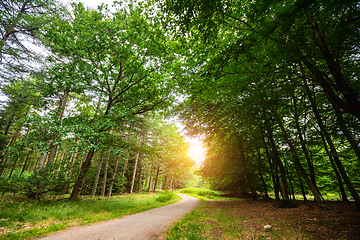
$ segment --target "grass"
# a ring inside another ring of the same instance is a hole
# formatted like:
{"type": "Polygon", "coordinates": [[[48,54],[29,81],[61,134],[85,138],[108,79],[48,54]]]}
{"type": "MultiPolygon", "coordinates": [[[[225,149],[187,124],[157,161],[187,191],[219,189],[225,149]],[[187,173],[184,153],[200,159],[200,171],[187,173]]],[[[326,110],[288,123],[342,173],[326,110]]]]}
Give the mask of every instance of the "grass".
{"type": "Polygon", "coordinates": [[[191,239],[210,239],[214,238],[219,239],[238,239],[243,231],[240,227],[238,223],[243,221],[246,219],[232,216],[222,209],[218,208],[214,209],[215,208],[210,207],[209,202],[203,201],[200,207],[188,214],[182,219],[176,223],[167,231],[166,236],[166,240],[191,239]]]}
{"type": "MultiPolygon", "coordinates": [[[[172,225],[167,231],[163,232],[163,235],[166,240],[182,240],[189,239],[193,240],[210,239],[299,239],[307,238],[306,232],[295,230],[292,226],[287,223],[286,219],[281,216],[276,215],[276,219],[271,215],[267,216],[263,209],[256,208],[252,208],[253,205],[247,205],[235,204],[240,201],[232,202],[227,201],[221,202],[215,202],[207,200],[226,200],[230,199],[215,196],[222,193],[204,189],[184,189],[177,192],[188,194],[202,199],[201,206],[196,209],[177,222],[172,225]],[[264,225],[271,224],[273,228],[269,230],[264,229],[264,225]]],[[[255,203],[250,200],[244,201],[255,203]]]]}
{"type": "MultiPolygon", "coordinates": [[[[184,188],[186,189],[181,189],[176,192],[178,193],[182,193],[195,197],[199,198],[201,200],[235,200],[235,198],[230,198],[218,196],[224,193],[220,191],[215,191],[207,189],[195,188],[184,188]]],[[[236,200],[238,200],[237,198],[236,200]]]]}
{"type": "Polygon", "coordinates": [[[0,203],[0,239],[9,239],[13,240],[18,239],[29,239],[38,237],[71,227],[85,225],[90,223],[102,221],[121,217],[125,215],[137,213],[172,203],[174,201],[167,201],[161,202],[156,200],[160,194],[141,194],[125,195],[109,198],[86,198],[76,201],[72,201],[65,199],[47,199],[40,201],[29,200],[22,198],[14,198],[2,199],[0,203]]]}

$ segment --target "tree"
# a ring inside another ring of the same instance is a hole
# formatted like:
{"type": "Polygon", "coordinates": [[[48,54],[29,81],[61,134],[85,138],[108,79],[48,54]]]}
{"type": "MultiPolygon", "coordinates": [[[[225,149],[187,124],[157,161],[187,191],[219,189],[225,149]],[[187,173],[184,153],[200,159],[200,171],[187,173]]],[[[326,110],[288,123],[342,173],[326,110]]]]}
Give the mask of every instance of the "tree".
{"type": "MultiPolygon", "coordinates": [[[[299,171],[307,184],[316,197],[318,203],[322,206],[322,200],[314,186],[315,172],[310,154],[298,152],[299,147],[316,153],[322,150],[317,145],[305,140],[302,135],[307,133],[314,141],[316,137],[306,124],[315,124],[309,120],[315,113],[306,111],[298,113],[298,109],[292,109],[301,100],[305,108],[310,105],[307,99],[303,97],[300,88],[304,83],[326,94],[329,101],[335,103],[333,108],[322,98],[321,104],[325,108],[324,113],[334,125],[334,111],[336,106],[353,116],[347,120],[359,122],[360,90],[357,81],[359,72],[356,67],[358,63],[358,49],[357,44],[360,7],[357,2],[291,1],[285,4],[281,1],[187,1],[167,0],[159,3],[166,15],[164,23],[176,33],[182,32],[184,47],[192,49],[187,56],[183,74],[179,74],[185,94],[189,97],[179,109],[183,109],[182,117],[191,134],[204,134],[211,139],[216,135],[216,130],[223,132],[226,128],[230,135],[245,131],[257,135],[266,131],[275,134],[271,142],[281,146],[288,145],[281,152],[292,152],[292,159],[287,159],[280,154],[285,167],[282,172],[282,191],[284,199],[288,182],[293,189],[291,172],[285,169],[290,166],[296,167],[293,172],[299,171]],[[252,122],[257,130],[247,128],[248,122],[252,122]],[[285,120],[283,124],[275,113],[280,114],[285,120]],[[306,67],[302,72],[300,65],[306,67]],[[291,135],[287,129],[292,130],[291,135]]],[[[272,170],[276,174],[281,162],[277,160],[272,170]]],[[[340,138],[335,129],[332,137],[340,138]]],[[[251,149],[247,149],[246,153],[251,156],[251,149]]],[[[316,175],[322,176],[323,172],[316,175]]]]}
{"type": "Polygon", "coordinates": [[[0,79],[8,79],[14,76],[15,73],[23,72],[28,70],[29,65],[23,63],[41,57],[34,48],[33,44],[37,45],[40,44],[39,38],[41,38],[43,25],[53,20],[54,16],[62,10],[62,6],[55,0],[17,0],[13,1],[5,0],[0,2],[0,18],[1,24],[0,29],[1,33],[0,48],[0,64],[1,68],[0,79]]]}
{"type": "MultiPolygon", "coordinates": [[[[102,123],[100,128],[92,130],[96,132],[102,132],[112,127],[108,124],[122,118],[127,115],[135,115],[167,106],[172,100],[170,93],[173,92],[173,86],[166,72],[167,66],[175,59],[167,52],[171,46],[170,41],[166,36],[156,20],[156,18],[150,21],[146,13],[139,8],[130,4],[112,15],[105,6],[101,6],[96,10],[86,10],[83,4],[73,4],[73,21],[62,20],[52,22],[47,29],[47,45],[49,49],[60,57],[66,57],[68,66],[77,71],[76,80],[70,84],[82,84],[88,91],[106,98],[105,109],[102,115],[96,118],[97,124],[102,123]]],[[[98,142],[95,138],[89,140],[90,149],[84,162],[79,177],[75,183],[71,198],[75,200],[79,196],[82,183],[90,166],[98,142]]],[[[69,72],[65,71],[58,77],[66,79],[69,72]]]]}

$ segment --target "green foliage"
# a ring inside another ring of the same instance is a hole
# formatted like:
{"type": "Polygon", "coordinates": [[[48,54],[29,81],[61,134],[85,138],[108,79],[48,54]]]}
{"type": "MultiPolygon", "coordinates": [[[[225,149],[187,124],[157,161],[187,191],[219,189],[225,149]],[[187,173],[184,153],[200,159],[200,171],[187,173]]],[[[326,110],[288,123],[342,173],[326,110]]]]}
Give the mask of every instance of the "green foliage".
{"type": "Polygon", "coordinates": [[[182,189],[178,191],[181,193],[187,193],[205,197],[211,199],[215,196],[222,194],[222,192],[210,190],[211,189],[195,188],[185,188],[187,189],[182,189]]]}
{"type": "Polygon", "coordinates": [[[3,193],[7,192],[11,192],[18,195],[23,195],[31,199],[35,199],[40,200],[44,198],[48,194],[55,195],[59,195],[63,193],[65,185],[68,183],[68,175],[66,174],[66,170],[56,173],[59,167],[58,165],[48,164],[46,168],[43,168],[36,171],[30,173],[26,172],[20,175],[17,171],[12,174],[10,179],[4,175],[0,180],[0,188],[3,193]]]}
{"type": "Polygon", "coordinates": [[[167,202],[173,200],[175,198],[175,194],[168,190],[163,191],[165,192],[160,192],[159,196],[156,196],[154,197],[156,201],[163,202],[167,202]]]}
{"type": "Polygon", "coordinates": [[[4,177],[0,178],[0,191],[4,193],[7,192],[12,192],[14,195],[23,191],[25,187],[25,182],[26,178],[23,175],[19,176],[18,172],[15,172],[11,177],[10,179],[6,177],[4,177]]]}

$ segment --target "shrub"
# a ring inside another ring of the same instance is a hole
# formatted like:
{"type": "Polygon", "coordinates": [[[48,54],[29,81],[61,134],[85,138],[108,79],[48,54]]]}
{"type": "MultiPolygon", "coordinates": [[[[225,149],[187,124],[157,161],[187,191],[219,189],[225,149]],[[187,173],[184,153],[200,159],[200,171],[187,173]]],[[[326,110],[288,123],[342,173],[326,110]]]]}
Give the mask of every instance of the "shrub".
{"type": "Polygon", "coordinates": [[[171,200],[174,199],[175,195],[176,194],[174,194],[168,190],[163,191],[165,192],[161,192],[159,196],[155,197],[155,201],[156,200],[160,202],[166,202],[171,200]]]}

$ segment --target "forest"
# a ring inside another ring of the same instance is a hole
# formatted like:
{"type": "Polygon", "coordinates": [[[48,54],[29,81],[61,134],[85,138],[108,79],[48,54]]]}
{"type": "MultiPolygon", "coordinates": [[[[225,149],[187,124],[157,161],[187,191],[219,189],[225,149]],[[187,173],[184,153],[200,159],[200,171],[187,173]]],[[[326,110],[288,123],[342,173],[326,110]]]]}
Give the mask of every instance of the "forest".
{"type": "Polygon", "coordinates": [[[360,210],[360,145],[360,83],[359,79],[360,5],[357,1],[295,0],[284,1],[274,0],[247,1],[219,0],[167,0],[114,2],[114,6],[100,5],[95,9],[78,2],[66,6],[54,0],[1,1],[0,75],[2,100],[0,126],[0,186],[2,192],[22,193],[28,197],[40,199],[47,194],[70,194],[70,199],[78,199],[80,195],[107,196],[160,189],[174,189],[184,187],[193,174],[194,163],[187,154],[189,146],[169,118],[176,118],[184,127],[184,135],[201,138],[207,150],[204,162],[196,171],[211,189],[237,193],[250,193],[253,199],[273,197],[278,200],[290,200],[299,195],[305,200],[312,198],[323,208],[327,194],[335,195],[337,200],[354,201],[360,210]]]}

